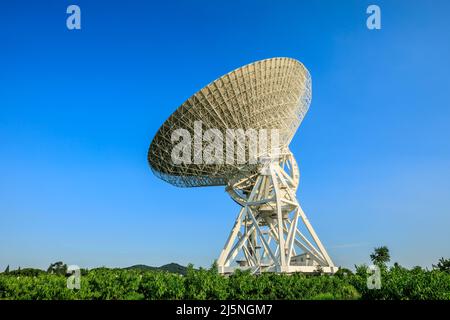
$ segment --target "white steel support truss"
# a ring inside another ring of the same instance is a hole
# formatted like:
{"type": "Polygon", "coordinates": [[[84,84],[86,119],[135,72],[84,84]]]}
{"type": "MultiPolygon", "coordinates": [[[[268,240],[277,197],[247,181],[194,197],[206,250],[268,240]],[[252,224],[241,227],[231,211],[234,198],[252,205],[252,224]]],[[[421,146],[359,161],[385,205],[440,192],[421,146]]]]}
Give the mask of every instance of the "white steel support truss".
{"type": "Polygon", "coordinates": [[[288,152],[275,160],[269,158],[264,161],[258,174],[229,183],[227,190],[233,199],[242,206],[234,225],[217,262],[220,274],[232,273],[237,269],[250,269],[253,273],[268,272],[282,272],[286,273],[299,272],[310,273],[320,271],[326,273],[333,273],[337,270],[297,200],[296,194],[299,178],[299,171],[292,153],[288,152]],[[310,262],[299,262],[301,258],[310,262]],[[300,230],[305,228],[306,232],[300,230]]]}

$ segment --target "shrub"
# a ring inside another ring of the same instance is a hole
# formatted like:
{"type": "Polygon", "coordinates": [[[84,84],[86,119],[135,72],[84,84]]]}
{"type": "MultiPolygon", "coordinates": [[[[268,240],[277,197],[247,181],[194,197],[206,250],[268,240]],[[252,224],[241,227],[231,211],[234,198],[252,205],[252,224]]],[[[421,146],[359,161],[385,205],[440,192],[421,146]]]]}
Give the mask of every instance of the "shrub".
{"type": "Polygon", "coordinates": [[[185,276],[161,271],[142,271],[102,268],[91,270],[81,277],[81,288],[77,290],[67,289],[67,279],[64,275],[41,273],[34,275],[17,275],[9,273],[0,274],[0,299],[48,300],[53,299],[119,299],[123,300],[130,299],[136,300],[141,299],[230,299],[234,300],[287,299],[299,300],[304,299],[421,299],[450,299],[450,274],[436,269],[431,271],[415,268],[410,271],[396,264],[393,268],[381,268],[381,290],[371,290],[367,289],[367,267],[359,266],[354,274],[341,272],[334,276],[294,274],[288,275],[269,273],[253,275],[248,272],[237,271],[229,276],[218,275],[216,268],[195,270],[190,265],[185,276]]]}

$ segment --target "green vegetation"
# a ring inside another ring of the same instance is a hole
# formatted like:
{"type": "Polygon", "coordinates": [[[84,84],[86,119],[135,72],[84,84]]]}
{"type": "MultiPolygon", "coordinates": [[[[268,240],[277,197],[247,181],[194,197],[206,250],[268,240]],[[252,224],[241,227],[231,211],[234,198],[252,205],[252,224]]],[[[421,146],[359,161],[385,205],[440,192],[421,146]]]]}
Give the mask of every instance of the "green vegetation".
{"type": "Polygon", "coordinates": [[[400,266],[398,264],[391,268],[381,268],[381,288],[378,290],[369,290],[366,285],[367,273],[364,266],[358,267],[355,275],[348,277],[348,281],[352,284],[361,295],[363,299],[402,300],[450,300],[450,274],[439,270],[433,270],[429,271],[418,267],[409,270],[400,266]]]}
{"type": "Polygon", "coordinates": [[[47,272],[47,273],[54,274],[64,275],[67,273],[67,269],[68,269],[67,265],[62,262],[63,261],[59,261],[54,263],[53,263],[48,267],[47,272]]]}
{"type": "Polygon", "coordinates": [[[437,265],[433,265],[433,268],[441,271],[446,272],[450,274],[450,259],[445,259],[442,257],[439,261],[437,265]]]}
{"type": "Polygon", "coordinates": [[[382,269],[382,286],[380,290],[368,290],[366,284],[368,275],[363,267],[358,267],[357,273],[345,272],[338,272],[335,276],[319,275],[306,276],[301,274],[283,275],[267,273],[255,276],[247,272],[238,272],[228,277],[220,276],[213,268],[208,270],[188,268],[186,276],[164,271],[145,271],[101,268],[91,270],[81,277],[81,287],[78,291],[66,289],[66,276],[42,272],[36,275],[17,276],[12,272],[0,275],[0,299],[450,299],[450,274],[444,271],[436,270],[429,271],[418,268],[408,270],[398,265],[389,269],[382,269]]]}
{"type": "Polygon", "coordinates": [[[370,256],[370,258],[375,265],[381,266],[385,266],[387,262],[391,261],[390,260],[390,256],[389,249],[385,246],[381,246],[383,247],[378,247],[374,249],[374,251],[370,256]]]}
{"type": "Polygon", "coordinates": [[[70,290],[66,288],[66,277],[61,275],[44,273],[36,276],[18,276],[7,274],[0,275],[0,299],[164,299],[358,299],[359,295],[355,288],[343,278],[324,276],[308,276],[297,274],[291,276],[272,274],[265,274],[254,276],[247,272],[239,272],[229,277],[220,276],[213,268],[208,270],[202,269],[196,270],[189,266],[186,276],[162,271],[144,271],[101,268],[89,271],[86,275],[81,277],[81,286],[79,290],[70,290]]]}
{"type": "Polygon", "coordinates": [[[372,260],[380,266],[382,289],[368,289],[367,284],[368,273],[366,265],[356,266],[356,272],[342,268],[333,276],[317,273],[313,275],[296,274],[284,275],[268,273],[253,276],[248,272],[239,272],[227,277],[219,275],[215,266],[208,269],[194,269],[192,265],[185,268],[175,264],[170,267],[176,272],[181,271],[185,275],[163,271],[159,268],[136,266],[124,269],[97,268],[90,270],[82,270],[81,285],[80,289],[71,290],[67,288],[67,275],[60,271],[68,269],[62,262],[50,265],[48,272],[36,269],[6,270],[0,276],[0,299],[156,299],[293,299],[297,300],[306,299],[441,299],[450,300],[450,283],[449,260],[442,258],[437,265],[433,266],[433,270],[425,270],[419,267],[409,270],[396,263],[390,268],[385,265],[389,257],[389,250],[376,248],[372,260]]]}

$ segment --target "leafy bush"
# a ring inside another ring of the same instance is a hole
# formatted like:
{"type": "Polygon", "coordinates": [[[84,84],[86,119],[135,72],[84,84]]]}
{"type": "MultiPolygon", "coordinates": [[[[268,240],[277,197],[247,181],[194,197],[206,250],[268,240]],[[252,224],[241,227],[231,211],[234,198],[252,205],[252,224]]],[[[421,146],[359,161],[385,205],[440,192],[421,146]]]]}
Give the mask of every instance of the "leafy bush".
{"type": "Polygon", "coordinates": [[[173,299],[183,299],[185,295],[185,286],[184,279],[181,275],[172,273],[162,272],[144,272],[140,282],[138,291],[143,295],[143,299],[150,300],[173,299]]]}
{"type": "Polygon", "coordinates": [[[23,299],[27,300],[54,299],[134,299],[230,299],[234,300],[259,299],[366,299],[450,299],[450,274],[444,271],[436,270],[429,271],[418,268],[408,270],[397,265],[389,269],[387,267],[381,268],[382,285],[380,290],[368,290],[367,285],[367,271],[365,266],[358,267],[355,273],[341,272],[334,276],[297,274],[287,275],[268,273],[257,275],[239,271],[229,276],[220,276],[215,268],[194,270],[190,265],[185,276],[161,271],[144,271],[102,268],[91,270],[81,277],[81,288],[77,290],[67,289],[67,278],[63,275],[37,272],[31,275],[19,275],[8,273],[0,274],[0,299],[23,299]]]}
{"type": "Polygon", "coordinates": [[[381,288],[378,290],[371,290],[367,288],[367,274],[362,267],[354,276],[349,278],[349,281],[361,294],[362,299],[403,300],[426,300],[430,299],[435,300],[450,300],[450,274],[445,272],[436,270],[428,271],[424,270],[419,267],[409,270],[400,266],[395,266],[388,270],[387,268],[381,268],[381,288]]]}

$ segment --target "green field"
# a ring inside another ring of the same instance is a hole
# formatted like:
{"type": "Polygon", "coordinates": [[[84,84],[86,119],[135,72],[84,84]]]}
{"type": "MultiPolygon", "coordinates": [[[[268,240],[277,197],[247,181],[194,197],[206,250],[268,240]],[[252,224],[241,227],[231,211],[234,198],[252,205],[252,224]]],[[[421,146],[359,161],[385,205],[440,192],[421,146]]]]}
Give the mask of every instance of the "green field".
{"type": "Polygon", "coordinates": [[[25,270],[0,274],[0,299],[167,299],[302,299],[445,299],[450,300],[450,272],[437,269],[429,271],[418,267],[409,270],[395,264],[392,268],[381,267],[381,289],[367,289],[368,274],[364,266],[358,267],[355,273],[343,270],[333,276],[316,274],[312,275],[295,274],[291,275],[270,274],[252,275],[246,272],[236,272],[233,276],[226,277],[219,275],[214,267],[208,270],[189,267],[185,275],[155,270],[133,270],[100,268],[82,272],[80,289],[67,289],[67,276],[25,270]]]}

